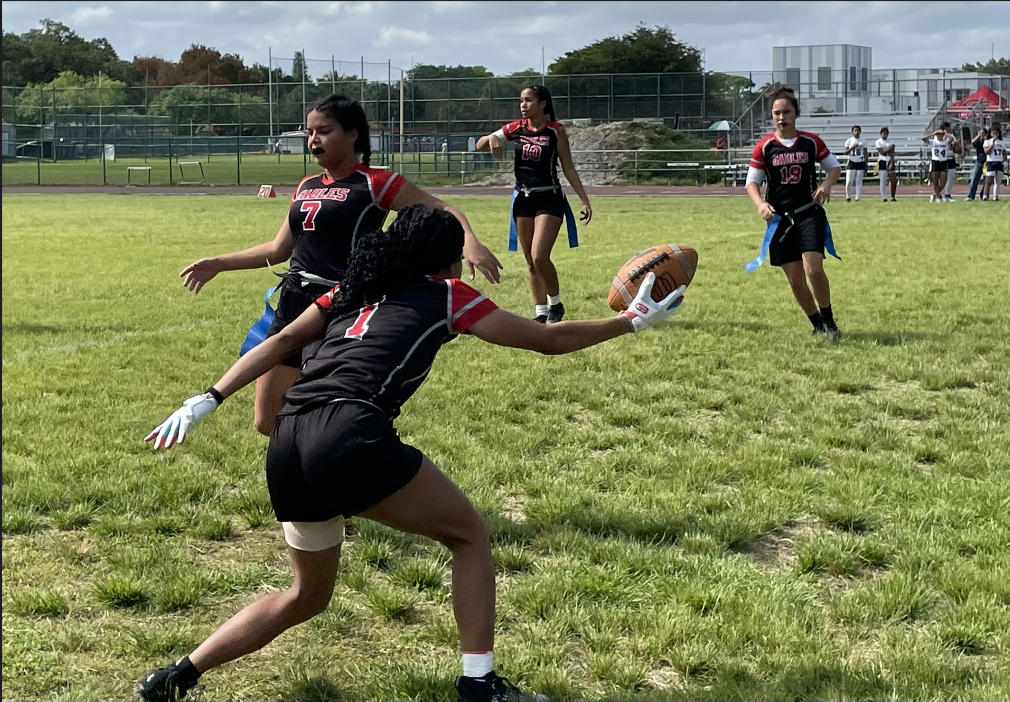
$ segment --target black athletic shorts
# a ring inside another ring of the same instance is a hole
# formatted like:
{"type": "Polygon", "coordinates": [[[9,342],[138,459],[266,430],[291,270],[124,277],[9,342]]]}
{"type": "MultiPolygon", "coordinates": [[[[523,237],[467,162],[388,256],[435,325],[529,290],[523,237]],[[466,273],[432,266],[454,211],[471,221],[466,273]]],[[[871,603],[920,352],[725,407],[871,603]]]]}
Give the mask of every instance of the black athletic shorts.
{"type": "MultiPolygon", "coordinates": [[[[278,333],[293,321],[319,297],[330,290],[331,286],[303,281],[294,276],[288,276],[282,281],[280,293],[275,312],[273,321],[266,334],[267,338],[278,333]]],[[[308,353],[313,353],[318,344],[293,352],[283,361],[283,365],[298,369],[302,369],[303,355],[308,359],[308,353]]]]}
{"type": "Polygon", "coordinates": [[[787,217],[783,216],[774,234],[769,247],[769,261],[773,267],[802,260],[802,254],[808,252],[818,252],[824,255],[824,245],[827,222],[825,212],[822,207],[816,205],[792,217],[795,223],[791,223],[787,217]]]}
{"type": "Polygon", "coordinates": [[[340,516],[350,517],[370,508],[408,484],[420,469],[422,455],[419,450],[402,442],[387,415],[372,405],[356,401],[338,401],[311,408],[299,413],[278,415],[271,434],[267,453],[266,474],[271,503],[278,521],[320,522],[340,516]]]}
{"type": "Polygon", "coordinates": [[[849,160],[847,167],[847,170],[856,170],[867,171],[867,165],[866,161],[853,161],[849,160]]]}
{"type": "Polygon", "coordinates": [[[559,187],[557,190],[536,192],[527,194],[520,191],[513,204],[512,214],[513,218],[522,217],[534,218],[539,215],[544,214],[564,218],[566,200],[563,192],[559,187]]]}
{"type": "Polygon", "coordinates": [[[947,163],[947,170],[956,170],[957,168],[957,163],[955,159],[948,159],[946,163],[947,163]]]}
{"type": "Polygon", "coordinates": [[[991,174],[995,172],[1004,172],[1004,162],[1000,161],[987,161],[987,167],[986,165],[987,174],[991,174]]]}
{"type": "Polygon", "coordinates": [[[891,170],[894,170],[893,163],[885,160],[879,160],[877,166],[878,172],[883,172],[891,170]]]}
{"type": "Polygon", "coordinates": [[[930,172],[941,172],[945,173],[948,169],[946,161],[932,160],[930,172]]]}

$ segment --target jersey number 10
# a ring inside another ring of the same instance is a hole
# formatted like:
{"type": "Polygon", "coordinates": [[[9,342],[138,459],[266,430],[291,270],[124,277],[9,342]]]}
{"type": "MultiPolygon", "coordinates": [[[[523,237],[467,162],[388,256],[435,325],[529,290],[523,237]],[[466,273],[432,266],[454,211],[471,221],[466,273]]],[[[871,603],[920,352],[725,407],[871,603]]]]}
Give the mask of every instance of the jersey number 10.
{"type": "Polygon", "coordinates": [[[542,150],[541,146],[525,143],[522,148],[522,159],[527,160],[540,161],[542,150]]]}

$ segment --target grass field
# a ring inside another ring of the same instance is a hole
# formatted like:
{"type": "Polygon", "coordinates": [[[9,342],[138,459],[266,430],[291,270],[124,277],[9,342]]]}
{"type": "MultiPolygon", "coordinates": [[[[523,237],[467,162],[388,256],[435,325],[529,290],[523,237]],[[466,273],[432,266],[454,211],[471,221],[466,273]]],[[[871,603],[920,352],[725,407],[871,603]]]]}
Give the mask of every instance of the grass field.
{"type": "MultiPolygon", "coordinates": [[[[828,206],[842,262],[827,262],[843,339],[834,347],[812,338],[780,272],[765,266],[748,276],[742,265],[755,255],[763,226],[746,199],[600,199],[579,248],[554,250],[571,319],[610,315],[604,300],[613,274],[632,253],[655,243],[680,241],[700,250],[699,270],[681,312],[665,327],[563,357],[542,357],[462,338],[446,346],[430,377],[397,421],[400,431],[462,485],[489,522],[499,574],[497,666],[515,681],[560,699],[972,699],[1010,699],[1010,344],[1008,207],[926,204],[923,200],[828,206]]],[[[252,388],[244,389],[194,431],[183,446],[157,455],[141,440],[150,429],[228,368],[274,277],[266,270],[224,274],[196,297],[183,289],[177,272],[193,259],[266,241],[284,216],[284,201],[243,197],[57,196],[3,197],[3,699],[130,699],[142,673],[188,652],[222,621],[261,593],[290,583],[283,538],[270,509],[262,471],[267,440],[252,428],[252,388]]],[[[328,612],[278,638],[264,650],[203,677],[204,700],[451,699],[459,662],[444,548],[356,519],[328,612]]],[[[505,198],[455,198],[506,267],[502,285],[475,284],[509,310],[531,313],[521,256],[505,252],[505,198]]]]}
{"type": "MultiPolygon", "coordinates": [[[[308,173],[314,173],[318,169],[312,156],[292,155],[243,154],[240,164],[236,154],[197,154],[169,159],[167,155],[143,157],[122,157],[104,162],[100,159],[51,161],[37,162],[33,159],[5,160],[2,165],[2,182],[3,186],[16,185],[125,186],[129,184],[141,187],[148,185],[148,171],[127,171],[131,167],[150,168],[150,186],[164,186],[201,180],[200,167],[187,164],[198,160],[202,165],[205,184],[218,186],[271,184],[276,185],[295,185],[308,173]]],[[[400,154],[392,154],[392,167],[422,185],[450,185],[471,182],[487,175],[491,166],[483,160],[475,164],[475,155],[454,153],[448,161],[444,155],[431,153],[406,153],[401,160],[400,154]]],[[[374,162],[377,166],[381,160],[377,154],[374,162]]],[[[483,153],[477,157],[487,158],[483,153]]]]}

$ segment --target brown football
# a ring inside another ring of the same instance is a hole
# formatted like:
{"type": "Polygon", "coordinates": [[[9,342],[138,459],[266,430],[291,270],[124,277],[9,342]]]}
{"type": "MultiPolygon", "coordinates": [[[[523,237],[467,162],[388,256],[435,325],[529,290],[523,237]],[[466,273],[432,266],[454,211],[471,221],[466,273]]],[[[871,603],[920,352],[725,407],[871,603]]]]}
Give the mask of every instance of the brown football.
{"type": "Polygon", "coordinates": [[[698,259],[697,251],[690,247],[678,244],[664,244],[652,247],[637,254],[625,263],[614,278],[608,298],[608,305],[615,311],[624,310],[631,303],[649,272],[655,273],[656,279],[652,291],[652,299],[659,302],[681,285],[689,285],[695,275],[698,259]]]}

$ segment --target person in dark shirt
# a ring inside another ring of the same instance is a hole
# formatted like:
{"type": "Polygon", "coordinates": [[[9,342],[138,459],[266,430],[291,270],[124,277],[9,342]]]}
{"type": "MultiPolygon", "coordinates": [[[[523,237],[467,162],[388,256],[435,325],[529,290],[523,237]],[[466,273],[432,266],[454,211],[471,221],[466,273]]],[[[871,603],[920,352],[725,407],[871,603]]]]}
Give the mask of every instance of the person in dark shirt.
{"type": "MultiPolygon", "coordinates": [[[[467,237],[463,255],[470,265],[471,280],[477,267],[493,284],[499,282],[501,264],[490,250],[477,239],[464,213],[422,190],[398,173],[370,167],[371,153],[368,122],[361,104],[342,95],[330,95],[309,106],[306,121],[308,149],[325,172],[305,177],[297,187],[284,220],[274,240],[240,251],[198,260],[181,271],[185,286],[196,293],[220,272],[272,266],[290,259],[290,267],[283,277],[276,313],[266,336],[276,334],[306,309],[322,293],[339,281],[357,236],[382,225],[388,213],[415,203],[444,209],[460,220],[467,237]]],[[[299,375],[303,355],[296,351],[256,381],[255,426],[260,432],[269,436],[284,393],[299,375]]]]}
{"type": "Polygon", "coordinates": [[[830,198],[832,188],[839,178],[841,170],[837,159],[817,135],[796,130],[795,123],[799,113],[799,104],[791,87],[780,87],[771,94],[771,117],[776,126],[775,132],[762,138],[752,152],[746,188],[761,217],[769,223],[778,215],[781,219],[770,243],[769,252],[771,265],[781,267],[788,280],[796,301],[807,315],[816,334],[824,333],[833,342],[841,336],[833,315],[829,282],[823,267],[827,221],[823,206],[830,198]],[[827,170],[825,180],[817,184],[817,163],[827,170]],[[767,194],[762,198],[760,185],[767,181],[767,194]]]}
{"type": "Polygon", "coordinates": [[[612,318],[543,325],[505,311],[460,279],[464,228],[450,213],[421,205],[405,207],[388,230],[364,234],[349,255],[342,283],[320,297],[289,325],[239,359],[206,393],[194,396],[146,437],[158,450],[185,441],[189,429],[236,391],[276,365],[286,354],[322,338],[288,393],[272,433],[266,459],[266,474],[271,503],[290,549],[295,581],[290,589],[266,595],[236,614],[185,658],[145,675],[138,692],[146,702],[180,700],[206,671],[262,648],[280,633],[322,612],[331,598],[339,562],[345,518],[358,515],[399,530],[436,539],[452,551],[453,606],[459,630],[463,672],[456,682],[459,701],[488,702],[514,698],[519,691],[493,671],[495,577],[489,539],[480,517],[461,490],[420,451],[400,440],[392,423],[406,401],[424,382],[441,347],[460,334],[468,334],[493,344],[551,354],[568,353],[653,326],[680,308],[684,285],[657,303],[651,298],[655,275],[651,272],[628,308],[612,318]]]}
{"type": "Polygon", "coordinates": [[[978,132],[972,140],[971,143],[975,150],[975,161],[970,179],[969,188],[969,192],[965,199],[969,201],[974,201],[977,193],[979,184],[981,183],[986,160],[986,155],[984,149],[984,141],[988,138],[989,130],[984,127],[980,127],[978,132]]]}
{"type": "MultiPolygon", "coordinates": [[[[545,86],[535,85],[524,89],[519,97],[522,119],[511,122],[492,134],[480,137],[476,145],[477,150],[487,150],[500,159],[503,155],[502,141],[516,141],[514,164],[516,183],[511,214],[515,229],[515,237],[522,249],[529,271],[529,282],[534,303],[536,321],[552,324],[562,320],[565,310],[561,297],[557,271],[551,259],[551,253],[565,217],[573,217],[557,173],[559,161],[568,181],[582,202],[581,221],[588,223],[593,215],[591,205],[572,160],[569,140],[563,125],[556,120],[551,94],[545,86]]],[[[574,219],[570,219],[569,243],[573,246],[574,219]]]]}

